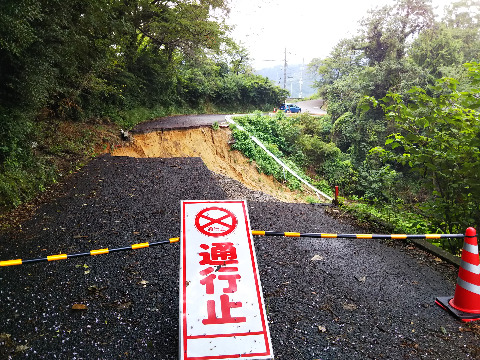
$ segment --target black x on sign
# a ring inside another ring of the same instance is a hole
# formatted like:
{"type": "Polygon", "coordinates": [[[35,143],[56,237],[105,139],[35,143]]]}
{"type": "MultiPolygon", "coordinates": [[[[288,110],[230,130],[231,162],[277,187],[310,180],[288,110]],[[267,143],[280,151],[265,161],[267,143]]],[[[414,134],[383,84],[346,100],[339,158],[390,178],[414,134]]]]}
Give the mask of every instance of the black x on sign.
{"type": "Polygon", "coordinates": [[[229,234],[234,231],[238,223],[236,216],[230,211],[223,208],[217,207],[211,207],[204,209],[197,214],[195,220],[195,227],[203,234],[207,236],[218,237],[225,236],[229,234]]]}

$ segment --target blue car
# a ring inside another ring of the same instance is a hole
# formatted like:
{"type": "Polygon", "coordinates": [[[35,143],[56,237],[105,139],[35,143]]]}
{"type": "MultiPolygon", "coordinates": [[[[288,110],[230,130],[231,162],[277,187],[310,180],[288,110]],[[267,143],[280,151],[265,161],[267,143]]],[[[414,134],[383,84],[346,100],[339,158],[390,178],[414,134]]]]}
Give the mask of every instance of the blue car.
{"type": "Polygon", "coordinates": [[[287,104],[285,105],[281,105],[279,109],[286,112],[287,113],[299,113],[301,112],[301,108],[294,104],[287,104]]]}

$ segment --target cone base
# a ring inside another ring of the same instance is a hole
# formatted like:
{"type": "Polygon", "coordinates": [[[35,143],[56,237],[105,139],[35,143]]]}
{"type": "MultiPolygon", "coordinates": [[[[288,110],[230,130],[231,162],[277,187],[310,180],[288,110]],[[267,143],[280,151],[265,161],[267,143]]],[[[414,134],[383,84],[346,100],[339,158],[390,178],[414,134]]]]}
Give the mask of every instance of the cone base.
{"type": "Polygon", "coordinates": [[[437,297],[435,303],[452,314],[459,319],[465,322],[480,320],[480,314],[469,313],[458,310],[453,307],[449,304],[450,300],[454,298],[451,296],[449,297],[437,297]]]}

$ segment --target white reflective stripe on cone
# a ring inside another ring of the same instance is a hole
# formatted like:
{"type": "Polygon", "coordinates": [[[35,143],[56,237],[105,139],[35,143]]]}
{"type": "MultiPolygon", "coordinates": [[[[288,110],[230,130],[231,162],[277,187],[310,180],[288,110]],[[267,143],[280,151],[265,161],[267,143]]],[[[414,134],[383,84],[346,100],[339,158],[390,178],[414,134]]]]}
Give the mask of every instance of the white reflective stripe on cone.
{"type": "Polygon", "coordinates": [[[461,262],[461,268],[474,274],[479,275],[480,273],[480,267],[479,265],[475,265],[468,263],[463,260],[461,262]]]}
{"type": "Polygon", "coordinates": [[[464,250],[469,252],[473,254],[478,254],[478,246],[476,245],[472,245],[465,242],[464,241],[463,250],[464,250]]]}
{"type": "Polygon", "coordinates": [[[462,288],[475,294],[480,295],[480,286],[469,283],[465,281],[460,278],[458,278],[457,281],[457,285],[461,286],[462,288]]]}

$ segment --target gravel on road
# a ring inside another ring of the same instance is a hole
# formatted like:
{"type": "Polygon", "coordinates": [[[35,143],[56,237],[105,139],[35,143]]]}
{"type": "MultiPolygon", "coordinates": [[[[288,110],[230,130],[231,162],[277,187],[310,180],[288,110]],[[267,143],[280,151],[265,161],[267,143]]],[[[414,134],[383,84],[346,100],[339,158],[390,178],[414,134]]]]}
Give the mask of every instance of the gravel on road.
{"type": "MultiPolygon", "coordinates": [[[[453,295],[457,269],[406,243],[391,241],[344,239],[296,239],[277,237],[255,237],[255,245],[274,351],[277,359],[463,359],[480,357],[479,329],[474,325],[465,325],[434,304],[435,296],[453,295]]],[[[170,244],[160,247],[51,262],[0,268],[0,359],[178,359],[178,290],[179,244],[170,244]]],[[[247,198],[252,229],[309,232],[355,233],[363,230],[327,215],[324,207],[308,204],[294,204],[272,201],[235,184],[237,190],[232,190],[229,181],[213,175],[199,158],[142,159],[104,155],[97,158],[67,180],[64,194],[41,206],[31,219],[22,224],[21,228],[0,233],[0,259],[33,258],[54,254],[84,252],[94,249],[127,246],[134,243],[159,241],[180,235],[180,200],[247,198]]]]}

